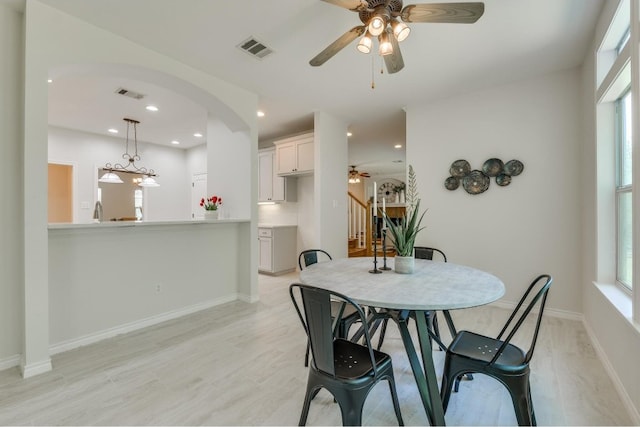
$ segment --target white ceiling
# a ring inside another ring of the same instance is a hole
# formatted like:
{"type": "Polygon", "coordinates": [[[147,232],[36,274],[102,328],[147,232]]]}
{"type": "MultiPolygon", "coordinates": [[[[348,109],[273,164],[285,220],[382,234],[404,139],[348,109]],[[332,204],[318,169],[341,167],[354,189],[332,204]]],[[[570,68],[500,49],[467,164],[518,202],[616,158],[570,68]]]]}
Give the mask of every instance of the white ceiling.
{"type": "MultiPolygon", "coordinates": [[[[392,146],[405,140],[404,107],[439,99],[577,66],[582,63],[604,0],[485,0],[485,13],[476,24],[441,24],[411,23],[411,36],[400,45],[406,68],[395,74],[380,74],[380,57],[358,53],[353,42],[321,67],[310,67],[308,61],[347,30],[361,23],[356,13],[319,0],[41,0],[49,5],[258,94],[260,107],[267,115],[260,120],[259,139],[265,141],[313,128],[313,111],[324,111],[344,119],[353,135],[349,140],[350,163],[372,174],[385,173],[398,166],[390,161],[404,158],[404,149],[396,150],[392,146]],[[252,35],[275,52],[260,61],[235,47],[252,35]],[[371,89],[372,75],[376,87],[371,89]]],[[[50,94],[50,123],[104,134],[127,114],[140,120],[139,139],[163,144],[177,138],[185,148],[198,143],[192,135],[205,111],[188,100],[144,82],[86,76],[81,80],[52,82],[50,94]],[[154,115],[140,109],[140,105],[112,94],[120,86],[147,94],[144,102],[157,103],[160,110],[154,115]]]]}

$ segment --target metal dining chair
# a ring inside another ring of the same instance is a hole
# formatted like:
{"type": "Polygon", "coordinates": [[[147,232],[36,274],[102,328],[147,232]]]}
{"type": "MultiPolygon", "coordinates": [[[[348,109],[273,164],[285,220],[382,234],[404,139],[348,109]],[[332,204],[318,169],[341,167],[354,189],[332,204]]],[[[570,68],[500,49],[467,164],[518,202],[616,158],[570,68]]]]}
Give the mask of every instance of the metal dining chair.
{"type": "Polygon", "coordinates": [[[299,255],[298,263],[300,270],[302,270],[307,267],[318,262],[324,262],[322,261],[333,260],[330,254],[324,250],[320,249],[308,249],[302,251],[299,255]]]}
{"type": "MultiPolygon", "coordinates": [[[[356,311],[350,306],[344,307],[343,311],[340,312],[342,305],[336,302],[331,304],[331,314],[335,319],[340,313],[340,319],[336,333],[339,338],[347,338],[349,330],[353,324],[359,321],[359,318],[356,311]]],[[[331,254],[321,249],[308,249],[303,251],[299,255],[299,266],[301,270],[309,266],[323,261],[332,260],[331,254]]],[[[309,344],[308,342],[305,357],[305,367],[308,366],[309,360],[309,344]]]]}
{"type": "Polygon", "coordinates": [[[467,331],[458,332],[448,349],[446,354],[441,387],[441,396],[444,410],[446,411],[450,398],[452,386],[457,393],[461,376],[468,373],[480,373],[495,378],[507,388],[512,400],[519,425],[537,425],[530,391],[530,361],[534,351],[549,290],[553,280],[550,275],[544,274],[537,277],[529,286],[497,337],[493,338],[467,331]],[[510,343],[526,319],[537,306],[536,321],[529,343],[529,347],[526,352],[515,345],[510,343]]]}
{"type": "Polygon", "coordinates": [[[328,389],[340,407],[343,425],[361,425],[364,404],[371,389],[380,381],[384,380],[388,381],[395,412],[399,425],[404,425],[401,414],[395,383],[391,357],[387,354],[373,349],[364,312],[361,307],[347,296],[312,286],[294,283],[289,288],[290,296],[308,338],[312,355],[303,407],[298,425],[305,425],[312,400],[322,388],[328,389]],[[353,307],[364,327],[364,345],[336,337],[339,315],[335,317],[331,314],[331,309],[335,302],[340,304],[340,313],[347,307],[353,307]]]}
{"type": "MultiPolygon", "coordinates": [[[[447,258],[445,254],[442,250],[436,248],[421,246],[414,246],[414,255],[416,259],[421,259],[434,260],[434,253],[436,258],[443,262],[447,262],[447,258]]],[[[426,321],[429,328],[433,332],[440,349],[445,350],[447,349],[442,343],[438,323],[437,316],[435,311],[426,311],[424,313],[426,317],[426,321]]],[[[377,349],[380,350],[384,340],[389,319],[386,317],[382,322],[377,349]]],[[[457,333],[450,314],[448,310],[444,310],[443,313],[452,337],[457,333]]]]}

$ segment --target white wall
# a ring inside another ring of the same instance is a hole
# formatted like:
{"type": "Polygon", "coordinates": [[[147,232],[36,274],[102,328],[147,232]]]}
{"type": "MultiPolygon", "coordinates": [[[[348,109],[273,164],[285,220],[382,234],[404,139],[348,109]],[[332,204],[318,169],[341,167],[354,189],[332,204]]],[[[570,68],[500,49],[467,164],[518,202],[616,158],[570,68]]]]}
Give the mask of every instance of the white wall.
{"type": "Polygon", "coordinates": [[[477,92],[421,106],[407,107],[407,163],[414,166],[423,208],[428,209],[424,222],[427,228],[418,235],[417,243],[442,248],[451,262],[469,265],[493,273],[507,285],[504,301],[517,301],[530,281],[540,273],[549,273],[555,278],[548,302],[548,308],[573,313],[581,313],[580,260],[580,192],[581,184],[579,171],[581,114],[579,70],[575,69],[477,92]],[[493,156],[506,161],[516,158],[524,163],[524,172],[513,179],[511,185],[501,188],[493,180],[487,192],[479,195],[469,195],[461,188],[450,192],[443,187],[452,162],[458,159],[467,159],[473,169],[481,169],[483,162],[493,156]]]}
{"type": "MultiPolygon", "coordinates": [[[[54,127],[49,127],[49,162],[73,163],[76,169],[74,186],[75,190],[74,218],[80,223],[87,223],[92,221],[97,184],[97,168],[102,167],[108,162],[112,164],[120,160],[124,150],[124,143],[122,139],[54,127]],[[89,208],[82,208],[84,202],[89,208]]],[[[154,169],[158,175],[156,179],[161,187],[144,188],[145,204],[144,218],[149,221],[170,220],[190,220],[190,178],[185,150],[139,142],[138,150],[141,160],[137,162],[138,166],[143,166],[154,169]]]]}
{"type": "Polygon", "coordinates": [[[54,351],[66,350],[169,318],[173,315],[213,306],[240,297],[237,285],[243,259],[236,256],[243,246],[238,236],[242,224],[229,223],[213,224],[192,222],[181,225],[155,225],[151,224],[122,227],[103,225],[91,228],[54,229],[49,232],[50,335],[51,345],[54,351]],[[215,240],[221,244],[211,244],[215,240]]]}
{"type": "Polygon", "coordinates": [[[200,174],[207,173],[207,144],[202,144],[195,147],[186,150],[186,155],[187,169],[188,179],[191,180],[194,174],[200,174]]]}
{"type": "Polygon", "coordinates": [[[347,253],[348,218],[347,197],[348,185],[345,172],[348,168],[347,123],[335,117],[323,112],[315,112],[314,117],[314,151],[315,161],[314,184],[315,210],[316,214],[315,225],[317,247],[324,249],[335,258],[346,257],[347,253]]]}
{"type": "MultiPolygon", "coordinates": [[[[617,7],[617,2],[607,2],[598,23],[594,40],[587,54],[582,70],[582,94],[583,132],[581,150],[581,191],[583,198],[583,208],[581,282],[584,316],[584,321],[595,348],[618,390],[636,425],[640,423],[640,371],[638,367],[638,354],[640,354],[640,326],[631,319],[630,299],[627,295],[618,299],[618,308],[595,283],[610,284],[609,295],[615,295],[617,289],[613,283],[612,277],[615,273],[614,258],[610,249],[612,230],[604,228],[613,224],[611,209],[607,207],[613,203],[613,197],[605,195],[611,192],[610,188],[605,190],[599,188],[605,185],[607,177],[597,175],[595,171],[613,168],[599,167],[599,163],[612,156],[611,152],[607,153],[604,144],[598,144],[598,134],[603,136],[612,129],[596,129],[596,95],[595,91],[596,71],[595,54],[598,48],[598,41],[602,38],[617,7]],[[628,310],[619,310],[626,305],[619,302],[625,302],[628,306],[628,310]]],[[[638,79],[638,69],[631,78],[638,79]]],[[[598,111],[601,115],[606,107],[600,107],[598,111]]]]}
{"type": "MultiPolygon", "coordinates": [[[[41,3],[36,0],[26,2],[24,65],[24,143],[24,172],[13,181],[24,183],[24,193],[30,196],[23,199],[24,237],[23,259],[24,263],[24,299],[11,302],[24,305],[24,341],[21,365],[25,378],[51,369],[49,353],[48,292],[48,237],[46,208],[47,200],[47,80],[51,73],[71,73],[79,66],[93,67],[113,72],[126,69],[129,77],[148,81],[171,89],[186,96],[203,105],[245,141],[242,156],[232,159],[241,165],[241,169],[253,170],[257,164],[257,95],[138,45],[118,35],[105,31],[41,3]]],[[[253,224],[241,225],[237,238],[244,240],[238,253],[246,264],[241,270],[237,280],[248,288],[246,293],[251,299],[257,286],[257,231],[254,227],[258,209],[251,207],[257,196],[256,180],[249,179],[237,182],[238,205],[253,224]]],[[[9,83],[20,85],[19,78],[9,83]]]]}
{"type": "Polygon", "coordinates": [[[304,250],[318,247],[318,238],[316,234],[315,222],[318,215],[315,208],[315,203],[314,176],[297,177],[297,195],[298,215],[297,219],[298,229],[298,240],[297,245],[298,249],[298,253],[304,250]]]}
{"type": "Polygon", "coordinates": [[[0,157],[3,163],[0,169],[0,197],[3,201],[0,213],[0,370],[10,366],[16,365],[22,352],[23,330],[23,285],[24,277],[22,271],[23,257],[22,178],[22,124],[24,119],[22,106],[23,80],[23,16],[5,4],[0,3],[0,57],[3,65],[0,70],[0,157]]]}

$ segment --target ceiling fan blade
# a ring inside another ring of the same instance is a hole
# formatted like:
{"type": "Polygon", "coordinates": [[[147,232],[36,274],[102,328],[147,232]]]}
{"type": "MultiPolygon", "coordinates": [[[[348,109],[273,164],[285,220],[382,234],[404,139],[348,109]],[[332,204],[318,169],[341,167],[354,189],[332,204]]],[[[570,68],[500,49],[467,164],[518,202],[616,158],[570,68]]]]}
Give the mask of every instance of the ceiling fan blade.
{"type": "Polygon", "coordinates": [[[404,68],[404,63],[400,49],[399,43],[394,35],[390,35],[389,39],[390,39],[393,49],[393,53],[383,56],[386,68],[389,74],[395,73],[399,71],[404,68]]]}
{"type": "Polygon", "coordinates": [[[363,34],[366,28],[364,25],[360,25],[353,28],[345,33],[327,47],[312,59],[308,62],[313,66],[319,66],[323,64],[355,39],[363,34]]]}
{"type": "Polygon", "coordinates": [[[467,3],[438,3],[411,5],[406,6],[401,13],[402,20],[406,22],[452,23],[474,23],[484,14],[484,3],[480,2],[471,2],[467,3]]]}
{"type": "Polygon", "coordinates": [[[368,7],[368,3],[364,0],[321,0],[323,1],[340,7],[354,11],[366,10],[368,7]]]}

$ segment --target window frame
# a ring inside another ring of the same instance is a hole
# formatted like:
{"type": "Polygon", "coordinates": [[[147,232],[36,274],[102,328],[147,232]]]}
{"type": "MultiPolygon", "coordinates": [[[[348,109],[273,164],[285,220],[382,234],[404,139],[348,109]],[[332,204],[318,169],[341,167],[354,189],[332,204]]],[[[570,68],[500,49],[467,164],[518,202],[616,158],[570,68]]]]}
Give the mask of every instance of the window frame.
{"type": "MultiPolygon", "coordinates": [[[[633,266],[629,266],[631,269],[631,284],[621,279],[621,263],[626,261],[622,257],[620,252],[621,244],[621,213],[622,195],[631,194],[631,218],[633,218],[633,175],[632,171],[633,167],[633,151],[629,154],[629,158],[625,159],[625,152],[627,137],[628,139],[627,130],[631,129],[633,123],[627,123],[627,116],[626,112],[625,99],[627,100],[629,108],[633,109],[631,88],[630,84],[620,95],[615,102],[615,110],[616,120],[614,144],[615,156],[616,163],[615,168],[615,244],[616,251],[615,258],[615,272],[616,284],[622,288],[625,292],[631,292],[633,288],[633,266]],[[627,183],[624,182],[624,175],[626,168],[625,160],[631,161],[629,167],[631,174],[631,180],[627,183]]],[[[631,224],[631,258],[633,263],[633,224],[631,224]]]]}

